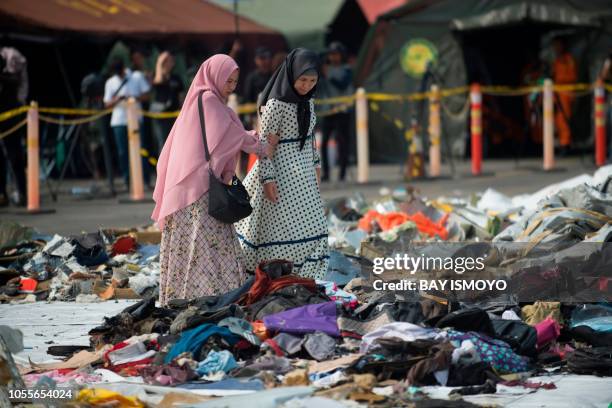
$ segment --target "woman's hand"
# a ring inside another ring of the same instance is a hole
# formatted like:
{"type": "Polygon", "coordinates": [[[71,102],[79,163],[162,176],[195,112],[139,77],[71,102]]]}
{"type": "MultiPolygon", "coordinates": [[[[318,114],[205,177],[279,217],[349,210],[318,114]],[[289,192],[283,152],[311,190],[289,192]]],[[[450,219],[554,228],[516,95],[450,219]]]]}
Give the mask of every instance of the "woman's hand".
{"type": "Polygon", "coordinates": [[[266,137],[267,141],[266,154],[268,158],[272,158],[274,154],[279,141],[279,136],[275,134],[268,134],[266,137]]]}
{"type": "Polygon", "coordinates": [[[276,182],[268,182],[263,185],[264,194],[266,198],[267,199],[271,202],[273,203],[277,203],[278,201],[278,193],[277,186],[276,182]]]}

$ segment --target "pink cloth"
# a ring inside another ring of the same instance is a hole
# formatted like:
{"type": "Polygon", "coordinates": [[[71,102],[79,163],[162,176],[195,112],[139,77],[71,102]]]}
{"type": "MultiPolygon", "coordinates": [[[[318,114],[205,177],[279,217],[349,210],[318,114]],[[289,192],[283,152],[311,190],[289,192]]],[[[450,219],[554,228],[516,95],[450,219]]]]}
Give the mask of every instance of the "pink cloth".
{"type": "Polygon", "coordinates": [[[537,347],[540,348],[554,340],[558,338],[560,334],[560,326],[558,322],[557,322],[549,316],[544,320],[534,326],[537,332],[537,347]]]}
{"type": "Polygon", "coordinates": [[[200,67],[190,87],[181,110],[164,145],[157,164],[157,179],[153,197],[156,204],[152,217],[162,229],[165,217],[197,201],[209,188],[208,163],[205,158],[204,147],[200,126],[198,110],[198,98],[200,91],[204,90],[203,101],[206,131],[213,171],[215,175],[228,182],[235,173],[238,152],[242,150],[248,153],[260,153],[264,150],[255,131],[246,131],[236,113],[226,106],[226,100],[222,95],[221,90],[232,73],[238,69],[236,62],[228,55],[218,54],[206,60],[200,67]]]}

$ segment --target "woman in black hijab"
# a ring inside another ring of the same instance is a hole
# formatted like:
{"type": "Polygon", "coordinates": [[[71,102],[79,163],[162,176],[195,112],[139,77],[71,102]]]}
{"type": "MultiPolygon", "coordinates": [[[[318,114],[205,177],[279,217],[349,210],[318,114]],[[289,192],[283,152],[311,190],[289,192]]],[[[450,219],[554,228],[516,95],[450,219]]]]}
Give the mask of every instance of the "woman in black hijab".
{"type": "Polygon", "coordinates": [[[235,225],[246,257],[247,269],[254,271],[260,262],[272,259],[286,259],[294,262],[294,271],[303,276],[317,279],[324,278],[328,265],[327,226],[319,190],[320,174],[320,158],[314,142],[313,132],[316,120],[313,98],[319,77],[319,56],[312,51],[300,48],[289,53],[282,64],[278,67],[261,94],[258,103],[258,110],[261,116],[261,135],[275,134],[281,137],[273,158],[259,160],[246,177],[244,183],[252,198],[253,214],[235,225]]]}

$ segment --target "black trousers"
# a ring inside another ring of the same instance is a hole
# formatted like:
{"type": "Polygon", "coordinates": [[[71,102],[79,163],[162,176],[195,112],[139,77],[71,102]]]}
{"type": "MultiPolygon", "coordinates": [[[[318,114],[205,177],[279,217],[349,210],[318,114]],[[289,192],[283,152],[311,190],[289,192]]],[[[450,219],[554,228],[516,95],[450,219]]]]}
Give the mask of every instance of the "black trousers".
{"type": "MultiPolygon", "coordinates": [[[[7,175],[9,172],[9,166],[11,166],[14,172],[17,187],[22,201],[26,198],[25,151],[23,143],[26,135],[26,128],[24,125],[16,132],[2,139],[7,151],[8,159],[7,161],[3,153],[0,153],[0,195],[4,195],[8,199],[7,182],[7,175]]],[[[0,132],[7,130],[23,119],[22,115],[0,123],[0,132]]],[[[12,108],[10,107],[6,109],[0,109],[1,112],[12,108]]]]}
{"type": "Polygon", "coordinates": [[[324,118],[322,125],[322,132],[323,134],[321,150],[322,170],[322,179],[329,179],[329,173],[328,150],[329,139],[334,138],[336,142],[338,151],[338,164],[340,168],[339,180],[344,180],[348,164],[350,148],[350,138],[351,128],[350,124],[351,113],[338,113],[324,118]]]}

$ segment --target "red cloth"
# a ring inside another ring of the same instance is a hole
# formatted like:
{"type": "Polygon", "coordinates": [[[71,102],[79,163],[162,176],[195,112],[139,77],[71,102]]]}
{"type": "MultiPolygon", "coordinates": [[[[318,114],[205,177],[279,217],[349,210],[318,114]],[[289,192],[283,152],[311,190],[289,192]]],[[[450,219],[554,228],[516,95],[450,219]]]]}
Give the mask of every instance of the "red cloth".
{"type": "Polygon", "coordinates": [[[316,291],[316,282],[312,279],[302,278],[295,275],[288,275],[282,276],[276,279],[271,279],[266,272],[262,271],[262,266],[269,262],[278,262],[278,260],[263,262],[257,267],[255,274],[255,282],[249,291],[238,303],[245,305],[250,305],[256,302],[265,296],[287,286],[298,284],[303,286],[315,294],[316,291]]]}
{"type": "Polygon", "coordinates": [[[115,242],[112,247],[112,255],[114,256],[120,254],[126,254],[134,252],[136,250],[137,244],[136,240],[130,236],[123,236],[118,238],[115,242]]]}

